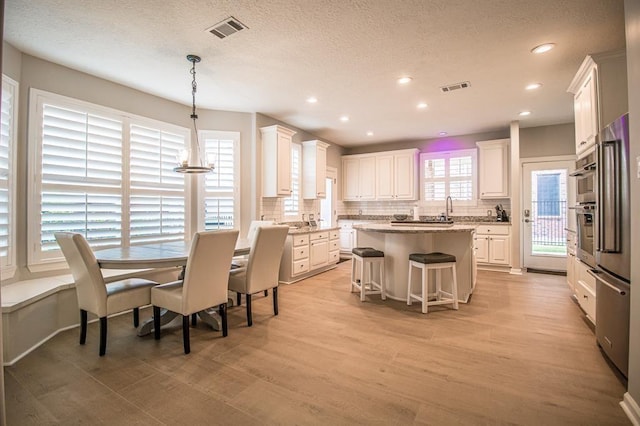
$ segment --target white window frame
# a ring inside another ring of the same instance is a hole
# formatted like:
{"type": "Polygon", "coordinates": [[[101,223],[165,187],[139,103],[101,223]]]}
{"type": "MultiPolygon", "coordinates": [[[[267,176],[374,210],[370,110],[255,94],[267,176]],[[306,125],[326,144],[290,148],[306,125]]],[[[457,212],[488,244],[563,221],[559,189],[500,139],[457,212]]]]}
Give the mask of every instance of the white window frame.
{"type": "Polygon", "coordinates": [[[471,200],[455,200],[456,205],[463,206],[477,206],[478,202],[478,174],[477,149],[462,149],[436,152],[426,152],[420,154],[420,197],[427,206],[443,206],[447,196],[449,195],[449,183],[453,180],[449,175],[449,159],[453,157],[470,156],[472,160],[472,196],[471,200]],[[428,160],[435,160],[437,159],[445,159],[445,177],[442,179],[445,183],[445,200],[425,200],[425,162],[428,160]]]}
{"type": "Polygon", "coordinates": [[[291,196],[283,198],[283,202],[282,206],[283,212],[283,216],[290,218],[300,216],[300,207],[302,204],[302,145],[293,143],[291,146],[291,196]],[[297,175],[294,174],[293,166],[294,154],[298,155],[298,166],[297,175]],[[292,208],[291,205],[295,205],[295,209],[292,208]]]}
{"type": "MultiPolygon", "coordinates": [[[[114,189],[114,193],[120,194],[122,201],[121,223],[122,231],[122,246],[129,246],[129,205],[130,189],[129,184],[130,130],[132,124],[151,127],[165,131],[184,135],[186,150],[190,144],[190,129],[139,116],[61,95],[32,88],[30,92],[28,138],[29,158],[27,192],[27,267],[32,272],[66,269],[67,265],[60,250],[53,250],[46,252],[41,251],[40,238],[41,233],[42,157],[42,133],[43,103],[61,107],[74,109],[108,118],[112,118],[122,121],[122,183],[120,188],[114,189]]],[[[191,213],[190,209],[191,201],[189,180],[186,179],[184,188],[185,210],[185,239],[191,238],[190,219],[191,213]]]]}
{"type": "Polygon", "coordinates": [[[12,98],[10,116],[11,123],[10,136],[8,143],[8,164],[6,186],[8,194],[8,212],[7,216],[8,236],[7,256],[0,257],[0,280],[6,280],[14,277],[17,268],[16,255],[16,205],[17,153],[18,110],[19,94],[19,83],[2,73],[2,93],[9,89],[12,94],[12,98]]]}
{"type": "MultiPolygon", "coordinates": [[[[202,145],[202,150],[204,154],[202,158],[206,161],[208,154],[206,150],[206,139],[233,140],[234,160],[234,189],[233,194],[234,210],[233,215],[234,229],[240,229],[241,211],[241,199],[240,195],[241,183],[241,171],[240,132],[234,131],[204,130],[199,130],[199,140],[202,145]]],[[[200,175],[198,178],[198,199],[197,203],[198,207],[197,225],[197,229],[201,230],[205,230],[205,208],[206,210],[205,200],[207,196],[216,196],[216,192],[207,193],[205,183],[206,175],[200,175]]],[[[213,158],[215,166],[218,160],[214,154],[213,158]]],[[[225,192],[220,195],[227,195],[225,192]]]]}

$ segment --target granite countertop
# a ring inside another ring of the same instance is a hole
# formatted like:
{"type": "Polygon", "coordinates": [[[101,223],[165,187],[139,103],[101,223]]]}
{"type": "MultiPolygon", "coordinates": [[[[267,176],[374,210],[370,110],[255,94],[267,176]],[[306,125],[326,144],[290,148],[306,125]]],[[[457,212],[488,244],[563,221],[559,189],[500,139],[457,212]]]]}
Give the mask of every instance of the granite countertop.
{"type": "Polygon", "coordinates": [[[455,224],[449,225],[427,224],[423,225],[401,224],[377,223],[368,223],[364,224],[354,225],[353,228],[358,230],[375,232],[394,233],[430,233],[465,232],[475,232],[475,226],[467,224],[455,224]]]}
{"type": "Polygon", "coordinates": [[[335,230],[339,230],[341,228],[337,226],[325,226],[322,225],[318,226],[310,226],[290,227],[288,235],[294,235],[310,233],[325,231],[335,230]]]}
{"type": "MultiPolygon", "coordinates": [[[[496,221],[494,216],[492,221],[488,216],[452,216],[451,218],[456,225],[469,225],[473,226],[482,225],[505,225],[510,226],[512,222],[502,222],[496,221]]],[[[340,215],[337,220],[365,221],[374,223],[387,224],[396,219],[392,216],[376,215],[340,215]]],[[[420,221],[435,221],[439,218],[435,216],[420,216],[420,221]]]]}

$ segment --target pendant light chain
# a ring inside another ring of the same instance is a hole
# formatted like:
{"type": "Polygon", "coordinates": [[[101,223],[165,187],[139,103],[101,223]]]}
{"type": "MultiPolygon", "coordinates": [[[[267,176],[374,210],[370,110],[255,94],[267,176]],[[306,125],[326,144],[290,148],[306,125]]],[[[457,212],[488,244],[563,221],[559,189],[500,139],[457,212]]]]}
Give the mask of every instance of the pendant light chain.
{"type": "Polygon", "coordinates": [[[196,139],[198,162],[199,166],[203,166],[202,158],[202,153],[200,148],[198,132],[196,121],[198,117],[196,113],[196,107],[195,98],[197,90],[195,63],[201,59],[198,57],[192,57],[192,67],[190,72],[192,75],[192,112],[191,117],[193,121],[193,125],[196,139]]]}

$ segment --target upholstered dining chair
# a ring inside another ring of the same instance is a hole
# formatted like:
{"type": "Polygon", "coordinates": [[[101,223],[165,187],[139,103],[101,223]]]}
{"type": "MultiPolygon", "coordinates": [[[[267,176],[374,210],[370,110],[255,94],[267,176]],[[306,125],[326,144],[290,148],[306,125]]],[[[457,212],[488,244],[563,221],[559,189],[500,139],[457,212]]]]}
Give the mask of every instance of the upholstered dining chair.
{"type": "Polygon", "coordinates": [[[192,241],[183,279],[154,287],[151,292],[151,301],[154,312],[154,335],[156,340],[160,339],[160,307],[183,316],[183,342],[185,355],[190,353],[189,316],[196,313],[212,307],[217,306],[222,320],[222,333],[224,338],[228,335],[226,309],[228,297],[228,290],[227,286],[230,267],[238,235],[237,229],[227,231],[208,231],[196,233],[192,241]]]}
{"type": "Polygon", "coordinates": [[[99,317],[100,325],[100,342],[99,355],[104,356],[106,352],[107,328],[107,315],[133,309],[134,324],[136,328],[139,323],[139,307],[149,305],[151,300],[150,295],[151,287],[158,285],[154,281],[138,278],[132,278],[106,283],[94,254],[87,241],[81,234],[68,232],[58,232],[55,236],[69,266],[75,282],[78,304],[80,311],[80,344],[85,344],[87,331],[87,316],[89,312],[99,317]]]}
{"type": "Polygon", "coordinates": [[[229,290],[246,295],[246,310],[248,326],[252,326],[251,295],[272,288],[274,315],[278,315],[278,309],[277,290],[280,264],[285,242],[289,229],[287,225],[274,225],[272,226],[262,226],[257,228],[255,237],[252,242],[249,257],[246,266],[231,270],[229,277],[229,290]]]}
{"type": "MultiPolygon", "coordinates": [[[[269,226],[274,225],[274,220],[252,220],[247,235],[247,239],[252,242],[255,238],[256,232],[259,227],[265,226],[269,226]]],[[[232,268],[246,267],[248,260],[248,255],[242,255],[240,256],[234,256],[232,263],[232,268]]],[[[237,292],[237,299],[236,303],[238,306],[241,305],[241,294],[237,292]]],[[[268,296],[268,290],[265,290],[264,293],[265,297],[268,296]]]]}

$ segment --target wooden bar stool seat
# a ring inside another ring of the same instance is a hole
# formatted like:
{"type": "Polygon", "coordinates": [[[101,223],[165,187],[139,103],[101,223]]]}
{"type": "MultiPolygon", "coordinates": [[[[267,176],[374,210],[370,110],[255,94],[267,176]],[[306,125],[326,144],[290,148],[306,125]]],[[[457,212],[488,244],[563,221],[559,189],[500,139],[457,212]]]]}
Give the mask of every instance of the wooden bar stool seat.
{"type": "Polygon", "coordinates": [[[453,309],[458,310],[458,294],[456,272],[456,257],[445,253],[435,252],[431,253],[414,253],[409,256],[409,269],[407,291],[407,305],[411,305],[414,298],[422,303],[422,313],[427,313],[428,306],[451,304],[453,309]],[[421,284],[420,293],[412,293],[412,275],[414,269],[421,269],[421,284]],[[450,269],[452,278],[451,281],[450,292],[447,292],[442,289],[442,280],[441,273],[443,269],[450,269]],[[429,294],[429,271],[435,270],[436,274],[435,292],[429,294]]]}
{"type": "Polygon", "coordinates": [[[365,296],[368,295],[380,294],[383,301],[386,300],[386,290],[384,284],[384,252],[370,247],[357,247],[352,250],[351,288],[354,293],[354,289],[360,292],[360,298],[361,302],[365,302],[365,296]],[[373,265],[378,265],[379,281],[377,282],[374,281],[374,274],[373,265]]]}

